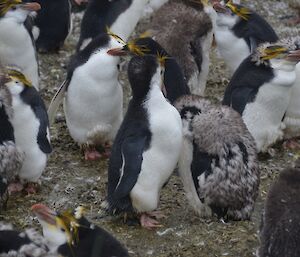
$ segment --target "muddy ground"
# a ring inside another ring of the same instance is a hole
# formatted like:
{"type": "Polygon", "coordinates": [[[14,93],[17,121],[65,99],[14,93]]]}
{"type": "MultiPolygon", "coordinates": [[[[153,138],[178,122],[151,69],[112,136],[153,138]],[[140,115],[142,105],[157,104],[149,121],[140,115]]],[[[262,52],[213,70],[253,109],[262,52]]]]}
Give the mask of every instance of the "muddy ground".
{"type": "MultiPolygon", "coordinates": [[[[40,227],[30,212],[30,206],[36,203],[44,203],[59,210],[68,207],[74,207],[80,204],[86,207],[88,216],[92,221],[108,230],[124,243],[133,257],[155,256],[160,257],[211,257],[222,256],[247,257],[254,256],[258,245],[258,229],[264,200],[270,184],[282,169],[289,166],[294,160],[295,152],[284,150],[280,142],[275,148],[274,156],[260,156],[261,182],[260,195],[257,201],[257,205],[251,221],[243,222],[232,222],[224,224],[216,220],[202,220],[195,215],[189,206],[185,198],[181,182],[177,176],[173,176],[168,184],[161,192],[161,199],[159,209],[168,217],[162,220],[163,227],[154,231],[149,231],[142,229],[136,224],[130,225],[123,223],[121,219],[103,218],[99,212],[100,204],[105,199],[107,178],[107,160],[89,162],[85,161],[78,147],[72,140],[68,133],[61,109],[60,119],[51,128],[51,139],[54,150],[49,159],[47,167],[42,177],[42,185],[40,191],[35,195],[17,195],[10,198],[8,205],[8,209],[1,214],[0,218],[11,222],[21,229],[30,226],[40,227]]],[[[66,75],[66,65],[78,39],[80,14],[76,14],[74,18],[75,23],[72,34],[59,54],[49,54],[39,55],[41,71],[41,83],[47,88],[41,93],[47,104],[66,75]]],[[[295,10],[289,8],[286,1],[257,1],[243,1],[254,8],[272,24],[280,36],[284,36],[288,34],[296,35],[300,29],[299,26],[288,27],[283,17],[295,14],[295,10]]],[[[215,102],[219,102],[229,78],[225,65],[216,52],[216,50],[212,50],[212,61],[207,88],[207,97],[215,102]]],[[[127,102],[130,94],[126,80],[123,75],[122,83],[125,89],[127,102]]]]}

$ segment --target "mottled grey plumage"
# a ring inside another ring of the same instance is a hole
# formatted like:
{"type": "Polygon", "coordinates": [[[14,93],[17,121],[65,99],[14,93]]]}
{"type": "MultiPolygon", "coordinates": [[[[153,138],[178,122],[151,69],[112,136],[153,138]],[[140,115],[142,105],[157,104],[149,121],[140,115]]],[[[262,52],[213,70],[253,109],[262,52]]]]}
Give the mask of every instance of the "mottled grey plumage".
{"type": "Polygon", "coordinates": [[[258,194],[259,182],[259,173],[256,149],[254,140],[237,112],[228,107],[211,105],[209,101],[197,96],[184,96],[174,104],[180,113],[183,121],[183,126],[184,140],[181,155],[179,162],[179,172],[182,178],[187,197],[190,203],[197,212],[202,216],[209,216],[214,213],[221,217],[226,217],[230,219],[239,220],[249,219],[253,210],[255,201],[258,194]]]}
{"type": "Polygon", "coordinates": [[[183,71],[189,86],[193,93],[204,93],[208,70],[208,67],[203,67],[209,64],[209,49],[211,45],[212,35],[212,22],[209,16],[204,12],[203,7],[200,2],[196,3],[188,0],[171,0],[162,6],[159,10],[154,13],[151,21],[148,26],[154,39],[172,56],[177,60],[183,71]]]}
{"type": "Polygon", "coordinates": [[[259,250],[259,257],[299,257],[300,255],[300,191],[300,159],[298,159],[295,164],[295,168],[288,168],[281,172],[277,181],[273,183],[270,189],[266,200],[260,235],[261,243],[259,250]]]}

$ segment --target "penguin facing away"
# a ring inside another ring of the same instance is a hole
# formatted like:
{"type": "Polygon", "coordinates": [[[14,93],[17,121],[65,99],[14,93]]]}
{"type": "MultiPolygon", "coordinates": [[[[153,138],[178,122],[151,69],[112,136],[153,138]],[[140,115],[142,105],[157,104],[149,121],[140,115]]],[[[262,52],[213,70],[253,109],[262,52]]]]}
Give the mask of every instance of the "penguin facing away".
{"type": "Polygon", "coordinates": [[[267,196],[262,222],[262,228],[260,232],[260,247],[258,251],[258,257],[280,257],[285,256],[292,257],[296,257],[300,256],[300,219],[299,215],[300,209],[300,162],[298,158],[294,168],[287,168],[281,172],[278,179],[272,184],[267,196]]]}
{"type": "MultiPolygon", "coordinates": [[[[46,165],[47,159],[47,155],[51,153],[52,149],[50,142],[49,127],[47,112],[43,101],[36,89],[32,85],[31,83],[19,69],[7,67],[7,74],[10,80],[5,84],[12,96],[12,106],[14,113],[14,117],[10,120],[14,129],[14,133],[16,145],[24,152],[25,156],[21,169],[19,173],[19,177],[22,183],[28,182],[37,183],[46,165]]],[[[27,188],[31,191],[35,189],[27,188]]]]}
{"type": "Polygon", "coordinates": [[[158,221],[151,218],[158,217],[157,212],[152,212],[157,208],[158,204],[160,191],[163,186],[168,180],[176,166],[180,151],[182,140],[182,126],[180,116],[177,111],[165,98],[162,92],[163,82],[162,84],[163,68],[156,56],[147,55],[133,57],[130,62],[128,68],[128,75],[132,90],[132,97],[125,117],[114,142],[108,168],[108,193],[106,203],[108,210],[113,213],[135,213],[140,215],[140,221],[142,226],[149,229],[154,228],[159,226],[158,221]]]}
{"type": "Polygon", "coordinates": [[[190,91],[181,69],[175,58],[169,55],[156,41],[149,37],[141,37],[131,41],[124,46],[122,50],[127,51],[136,55],[143,55],[145,54],[150,55],[154,55],[158,54],[165,57],[164,70],[164,82],[165,90],[164,94],[167,99],[172,103],[178,98],[183,95],[190,94],[190,91]]]}
{"type": "Polygon", "coordinates": [[[108,52],[111,48],[121,48],[126,44],[123,40],[114,34],[110,34],[104,33],[92,40],[84,49],[73,56],[69,64],[67,77],[53,99],[48,110],[51,122],[60,102],[65,96],[64,108],[68,129],[72,138],[81,146],[85,153],[85,160],[93,160],[100,157],[99,148],[111,143],[116,135],[123,118],[123,93],[122,88],[118,81],[118,65],[120,60],[119,56],[110,55],[108,52]]]}
{"type": "Polygon", "coordinates": [[[39,31],[39,35],[36,41],[36,45],[37,49],[41,52],[45,52],[58,51],[63,45],[66,38],[70,32],[71,28],[71,5],[69,0],[38,0],[37,2],[41,5],[41,9],[38,13],[35,19],[35,25],[39,31]]]}
{"type": "Polygon", "coordinates": [[[56,252],[62,256],[69,257],[90,257],[94,256],[109,257],[113,256],[118,257],[129,257],[127,250],[111,235],[103,229],[89,222],[83,215],[83,207],[78,207],[71,211],[56,212],[41,204],[34,204],[31,209],[37,217],[42,227],[45,240],[51,252],[56,252]]]}
{"type": "Polygon", "coordinates": [[[258,193],[259,183],[260,181],[257,156],[254,140],[244,124],[239,114],[230,108],[222,106],[214,106],[207,100],[195,95],[180,97],[174,104],[180,113],[183,125],[183,144],[179,161],[178,166],[179,173],[182,179],[187,198],[194,210],[202,217],[208,217],[214,214],[221,218],[237,220],[245,220],[250,219],[258,193]]]}
{"type": "Polygon", "coordinates": [[[0,211],[2,206],[5,207],[8,199],[8,185],[11,180],[16,176],[21,167],[24,157],[23,153],[19,150],[15,143],[14,130],[12,125],[11,120],[13,116],[12,101],[12,97],[10,93],[5,84],[8,80],[2,71],[0,73],[0,131],[0,211]]]}
{"type": "Polygon", "coordinates": [[[174,0],[168,2],[155,12],[153,13],[151,21],[147,27],[147,29],[151,31],[152,38],[157,42],[172,56],[176,59],[184,73],[188,85],[192,93],[197,94],[204,94],[209,68],[209,53],[213,37],[212,23],[213,25],[213,16],[207,11],[213,9],[207,6],[203,9],[202,1],[178,0],[174,0]]]}
{"type": "Polygon", "coordinates": [[[144,8],[146,4],[149,0],[89,0],[87,8],[82,20],[81,27],[80,37],[79,41],[77,45],[77,51],[84,49],[87,44],[94,38],[100,34],[105,32],[108,26],[112,31],[118,35],[124,40],[126,41],[133,31],[137,23],[141,17],[143,13],[144,8]]]}
{"type": "Polygon", "coordinates": [[[296,78],[295,67],[300,58],[300,52],[293,40],[283,40],[276,43],[266,43],[257,48],[253,54],[245,59],[234,74],[230,82],[225,91],[223,100],[223,104],[230,106],[235,110],[241,114],[246,125],[255,140],[258,152],[265,152],[273,144],[278,140],[282,139],[284,126],[282,120],[289,104],[293,85],[296,78]]]}
{"type": "Polygon", "coordinates": [[[32,2],[30,3],[24,3],[20,0],[15,0],[11,1],[5,0],[0,0],[0,32],[1,36],[0,41],[0,58],[2,66],[18,66],[23,72],[28,79],[30,79],[34,87],[38,90],[39,86],[38,66],[34,43],[32,39],[31,31],[28,31],[25,25],[26,20],[30,12],[40,10],[40,4],[32,2]]]}
{"type": "Polygon", "coordinates": [[[275,42],[279,39],[275,32],[268,22],[255,12],[244,6],[238,4],[234,4],[232,1],[228,1],[226,4],[222,4],[217,1],[213,6],[217,13],[216,23],[214,29],[214,34],[218,49],[226,64],[231,72],[234,73],[244,59],[250,55],[261,43],[271,42],[275,42]]]}

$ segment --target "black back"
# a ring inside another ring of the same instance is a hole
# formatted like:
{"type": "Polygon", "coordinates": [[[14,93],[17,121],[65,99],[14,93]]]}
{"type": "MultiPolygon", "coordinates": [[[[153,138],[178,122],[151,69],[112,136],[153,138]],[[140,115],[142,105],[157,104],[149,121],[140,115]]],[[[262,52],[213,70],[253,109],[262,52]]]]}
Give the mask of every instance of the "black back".
{"type": "Polygon", "coordinates": [[[45,105],[42,99],[37,91],[34,87],[28,87],[26,86],[20,95],[21,98],[24,103],[30,106],[36,117],[39,120],[40,124],[38,133],[37,138],[37,142],[41,151],[47,154],[51,153],[52,152],[52,148],[50,143],[47,137],[47,130],[49,127],[49,123],[48,116],[45,105]]]}
{"type": "Polygon", "coordinates": [[[300,218],[299,214],[300,210],[300,169],[299,168],[290,168],[283,171],[280,175],[278,180],[271,187],[268,194],[265,205],[265,211],[263,217],[262,228],[260,236],[261,238],[261,245],[259,251],[259,257],[296,257],[300,256],[300,218]]]}
{"type": "Polygon", "coordinates": [[[5,107],[2,103],[2,106],[0,106],[0,125],[1,123],[0,130],[0,145],[4,143],[2,142],[9,141],[15,141],[14,134],[14,130],[12,125],[9,120],[9,118],[6,112],[5,107]]]}
{"type": "Polygon", "coordinates": [[[70,247],[67,243],[63,245],[58,248],[58,253],[64,256],[69,257],[113,257],[111,256],[118,257],[129,257],[127,250],[111,235],[106,231],[100,227],[96,226],[92,230],[90,227],[91,224],[85,218],[81,218],[79,221],[80,226],[78,230],[78,243],[74,246],[70,247]]]}
{"type": "Polygon", "coordinates": [[[82,20],[80,37],[79,41],[77,45],[77,50],[78,52],[81,45],[84,40],[90,38],[94,38],[100,34],[106,32],[106,27],[110,27],[121,13],[123,13],[131,4],[133,0],[90,0],[82,20]]]}
{"type": "Polygon", "coordinates": [[[248,20],[241,19],[232,29],[234,33],[237,37],[244,38],[248,45],[251,50],[251,48],[255,48],[260,44],[266,42],[275,42],[279,39],[276,33],[268,22],[255,12],[252,12],[248,20]],[[253,47],[253,44],[255,44],[255,47],[253,47]]]}
{"type": "Polygon", "coordinates": [[[182,95],[190,94],[190,91],[183,73],[180,67],[175,58],[174,58],[167,53],[164,48],[160,45],[154,40],[148,37],[146,38],[140,38],[134,43],[138,46],[146,47],[150,51],[145,52],[148,54],[155,55],[159,54],[162,56],[168,57],[165,62],[164,84],[167,92],[166,98],[172,103],[182,95]]]}
{"type": "Polygon", "coordinates": [[[36,42],[37,49],[44,51],[57,51],[63,44],[69,32],[70,26],[70,4],[69,0],[36,0],[41,6],[41,10],[39,10],[36,19],[35,18],[36,26],[39,28],[40,32],[39,36],[36,42]]]}
{"type": "Polygon", "coordinates": [[[247,103],[254,101],[257,93],[260,87],[265,83],[271,81],[274,76],[274,72],[272,68],[266,65],[262,64],[258,66],[253,62],[251,60],[251,55],[244,60],[235,72],[228,85],[225,92],[222,104],[227,105],[231,107],[242,115],[243,112],[247,103]]]}

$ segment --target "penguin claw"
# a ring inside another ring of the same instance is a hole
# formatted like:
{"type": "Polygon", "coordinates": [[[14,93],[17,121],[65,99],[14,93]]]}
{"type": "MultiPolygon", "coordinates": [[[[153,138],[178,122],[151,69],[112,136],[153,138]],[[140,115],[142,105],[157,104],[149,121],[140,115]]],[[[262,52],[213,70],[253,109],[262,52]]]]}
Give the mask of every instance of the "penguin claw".
{"type": "Polygon", "coordinates": [[[149,214],[145,213],[141,215],[140,219],[140,223],[142,227],[148,229],[148,230],[152,230],[156,228],[160,228],[164,226],[162,225],[156,220],[152,218],[151,217],[149,214]]]}

